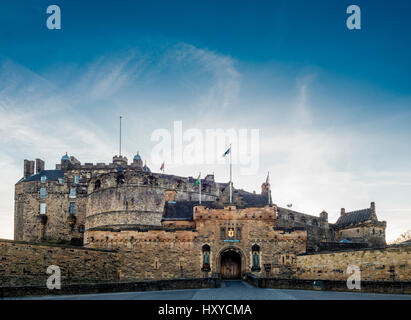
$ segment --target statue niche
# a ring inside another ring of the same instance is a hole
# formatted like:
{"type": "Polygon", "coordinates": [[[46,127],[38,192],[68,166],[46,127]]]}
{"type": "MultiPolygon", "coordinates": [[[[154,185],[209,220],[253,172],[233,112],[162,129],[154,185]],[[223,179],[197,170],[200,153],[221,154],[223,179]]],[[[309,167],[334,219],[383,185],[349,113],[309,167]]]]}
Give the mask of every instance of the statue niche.
{"type": "Polygon", "coordinates": [[[209,272],[211,270],[210,267],[210,246],[206,244],[202,246],[203,260],[203,266],[201,270],[205,272],[209,272]]]}

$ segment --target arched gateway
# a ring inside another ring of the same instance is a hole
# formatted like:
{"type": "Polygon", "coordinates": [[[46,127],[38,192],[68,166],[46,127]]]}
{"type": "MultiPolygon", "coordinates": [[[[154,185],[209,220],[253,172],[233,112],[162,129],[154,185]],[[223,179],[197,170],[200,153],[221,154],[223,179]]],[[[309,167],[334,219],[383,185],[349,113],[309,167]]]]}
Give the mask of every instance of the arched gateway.
{"type": "Polygon", "coordinates": [[[232,248],[228,248],[220,253],[220,274],[223,279],[241,279],[242,271],[242,257],[241,253],[238,249],[232,248]]]}

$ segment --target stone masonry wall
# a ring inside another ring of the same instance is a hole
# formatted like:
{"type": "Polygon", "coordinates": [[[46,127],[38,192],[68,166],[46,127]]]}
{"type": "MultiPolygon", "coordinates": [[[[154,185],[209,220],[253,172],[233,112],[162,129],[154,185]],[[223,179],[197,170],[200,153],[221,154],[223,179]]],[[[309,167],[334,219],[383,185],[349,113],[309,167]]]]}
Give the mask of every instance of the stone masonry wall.
{"type": "Polygon", "coordinates": [[[62,285],[67,284],[91,282],[112,281],[117,281],[119,265],[118,260],[118,254],[112,251],[80,248],[66,246],[46,245],[31,243],[6,240],[0,240],[0,282],[1,286],[46,286],[46,281],[49,276],[46,272],[49,265],[56,265],[60,267],[62,285]]]}
{"type": "MultiPolygon", "coordinates": [[[[142,172],[134,172],[132,171],[124,174],[125,183],[117,183],[117,174],[115,173],[101,175],[91,180],[88,191],[89,193],[87,205],[86,229],[104,226],[115,225],[150,225],[157,226],[161,225],[161,220],[163,213],[167,190],[176,190],[175,200],[178,201],[198,199],[198,193],[193,184],[188,183],[188,178],[175,177],[142,172]]],[[[219,190],[214,183],[202,195],[202,199],[206,201],[216,200],[219,190]]]]}
{"type": "Polygon", "coordinates": [[[39,181],[32,181],[21,183],[16,185],[15,190],[15,240],[20,241],[65,241],[69,242],[73,239],[82,239],[83,236],[78,227],[85,224],[86,199],[86,194],[80,192],[80,186],[77,190],[76,199],[69,198],[70,187],[66,184],[60,184],[54,181],[48,181],[44,184],[39,181]],[[76,210],[75,219],[72,220],[73,216],[70,216],[69,210],[70,202],[76,202],[76,210]],[[46,203],[46,215],[40,214],[40,203],[46,203]],[[40,197],[40,188],[44,187],[47,191],[45,199],[40,197]]]}
{"type": "Polygon", "coordinates": [[[411,281],[411,268],[410,264],[411,258],[411,246],[407,246],[403,245],[378,249],[368,249],[340,252],[303,255],[297,256],[297,272],[296,276],[298,279],[327,280],[346,280],[350,275],[346,274],[348,265],[356,265],[361,268],[361,280],[382,281],[411,281]]]}
{"type": "Polygon", "coordinates": [[[207,209],[199,205],[195,210],[193,222],[184,222],[176,221],[174,227],[172,222],[167,221],[167,227],[160,227],[156,230],[87,230],[85,236],[85,245],[94,248],[119,249],[121,253],[120,258],[121,279],[151,279],[196,278],[221,273],[221,255],[228,250],[233,250],[239,253],[241,257],[241,274],[251,272],[257,275],[266,276],[264,265],[269,264],[271,268],[269,276],[289,276],[291,269],[295,269],[295,255],[305,252],[306,231],[274,230],[273,223],[276,216],[276,207],[237,209],[233,206],[222,209],[207,209]],[[207,244],[210,248],[210,270],[206,274],[202,269],[202,246],[207,244]],[[261,270],[252,270],[252,245],[259,245],[261,270]],[[226,241],[229,237],[227,232],[231,227],[234,231],[235,242],[226,241]]]}

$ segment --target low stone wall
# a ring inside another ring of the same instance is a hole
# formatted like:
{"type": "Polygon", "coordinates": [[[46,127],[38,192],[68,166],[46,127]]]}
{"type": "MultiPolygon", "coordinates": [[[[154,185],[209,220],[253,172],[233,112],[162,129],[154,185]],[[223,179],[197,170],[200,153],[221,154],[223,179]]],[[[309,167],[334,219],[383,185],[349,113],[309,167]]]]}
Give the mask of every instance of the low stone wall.
{"type": "Polygon", "coordinates": [[[411,281],[411,268],[410,264],[411,258],[411,245],[398,245],[377,249],[366,249],[337,252],[310,254],[301,255],[297,256],[297,270],[295,278],[302,279],[327,280],[346,281],[351,274],[346,273],[348,266],[353,265],[358,266],[361,271],[361,281],[411,281]]]}
{"type": "Polygon", "coordinates": [[[6,287],[0,287],[0,298],[31,296],[79,294],[104,293],[113,292],[126,292],[145,291],[166,290],[190,289],[209,288],[218,288],[221,284],[219,279],[211,278],[203,278],[199,279],[179,279],[165,280],[129,282],[124,282],[120,281],[116,282],[88,283],[63,285],[61,290],[50,290],[43,286],[28,286],[6,287]]]}
{"type": "Polygon", "coordinates": [[[52,265],[58,266],[61,271],[61,282],[62,286],[75,283],[117,281],[119,276],[118,272],[119,268],[118,255],[117,251],[86,248],[82,248],[70,246],[45,244],[5,240],[0,240],[0,286],[5,287],[34,286],[41,286],[46,287],[46,281],[50,275],[46,273],[48,267],[52,265]]]}
{"type": "Polygon", "coordinates": [[[286,289],[303,290],[313,290],[336,291],[363,292],[381,293],[402,294],[411,294],[411,282],[403,281],[361,281],[361,289],[348,289],[346,281],[340,280],[313,280],[291,279],[283,279],[259,278],[251,274],[247,274],[245,280],[253,286],[260,288],[286,289]]]}

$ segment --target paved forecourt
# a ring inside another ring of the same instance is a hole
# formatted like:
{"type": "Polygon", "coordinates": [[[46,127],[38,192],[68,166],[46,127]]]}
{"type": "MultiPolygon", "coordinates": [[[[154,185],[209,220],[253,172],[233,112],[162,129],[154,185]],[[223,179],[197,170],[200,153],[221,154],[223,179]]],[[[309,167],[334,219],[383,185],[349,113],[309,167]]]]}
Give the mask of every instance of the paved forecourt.
{"type": "Polygon", "coordinates": [[[243,281],[223,281],[221,288],[213,289],[197,289],[175,290],[112,293],[69,295],[44,296],[32,297],[10,298],[11,299],[29,299],[62,300],[400,300],[411,300],[411,295],[363,293],[327,291],[305,290],[269,289],[256,288],[243,281]]]}

